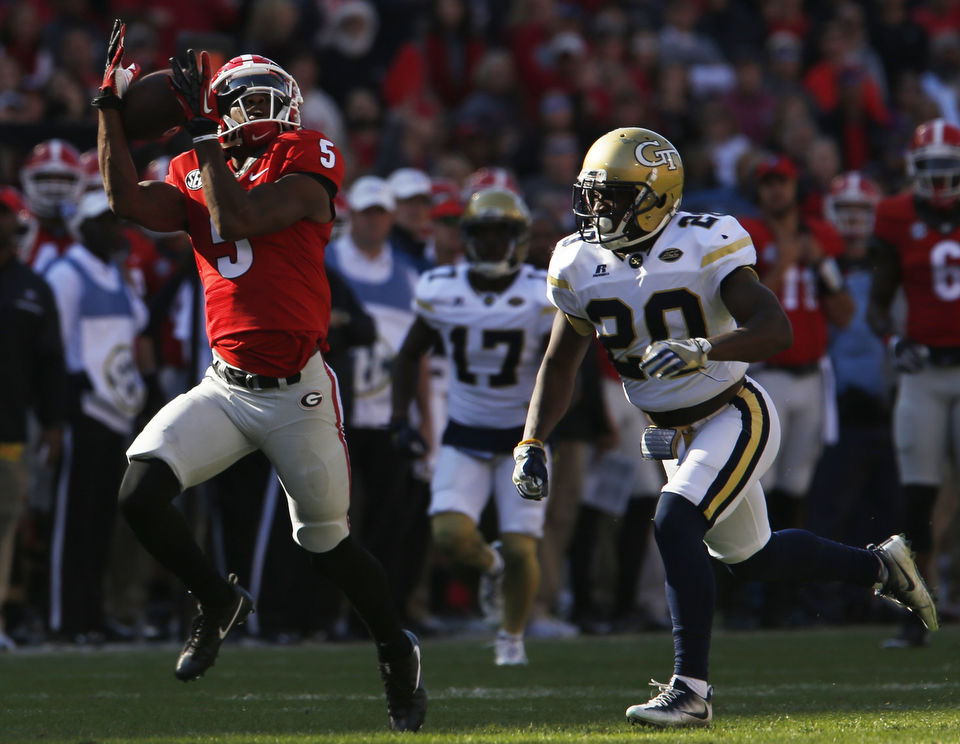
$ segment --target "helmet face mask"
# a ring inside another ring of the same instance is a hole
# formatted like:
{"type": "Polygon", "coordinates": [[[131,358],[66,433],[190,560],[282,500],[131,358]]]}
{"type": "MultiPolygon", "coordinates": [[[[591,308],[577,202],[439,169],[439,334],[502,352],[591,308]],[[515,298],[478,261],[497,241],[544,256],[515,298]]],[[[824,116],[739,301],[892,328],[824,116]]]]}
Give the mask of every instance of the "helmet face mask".
{"type": "Polygon", "coordinates": [[[624,249],[653,238],[662,230],[679,208],[683,184],[683,166],[678,152],[669,141],[652,131],[640,128],[627,128],[611,131],[597,140],[585,156],[582,169],[574,186],[573,210],[581,237],[584,241],[599,244],[611,250],[624,249]]]}
{"type": "Polygon", "coordinates": [[[479,191],[470,198],[461,220],[461,232],[471,272],[487,278],[494,279],[511,275],[517,272],[526,257],[529,245],[531,218],[528,208],[517,194],[501,188],[491,188],[479,191]]]}
{"type": "Polygon", "coordinates": [[[267,58],[256,55],[241,55],[230,60],[216,73],[211,84],[218,97],[221,112],[220,139],[224,147],[242,145],[257,147],[265,145],[283,131],[289,131],[300,127],[300,106],[303,101],[298,84],[285,70],[267,58]]]}

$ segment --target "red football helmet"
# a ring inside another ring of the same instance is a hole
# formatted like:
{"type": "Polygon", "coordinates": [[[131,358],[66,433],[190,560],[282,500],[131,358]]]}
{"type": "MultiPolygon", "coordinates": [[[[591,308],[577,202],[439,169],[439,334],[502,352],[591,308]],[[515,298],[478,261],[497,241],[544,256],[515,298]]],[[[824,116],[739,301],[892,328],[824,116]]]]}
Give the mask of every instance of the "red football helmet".
{"type": "Polygon", "coordinates": [[[935,119],[920,125],[915,131],[907,156],[907,173],[915,181],[915,192],[917,196],[938,207],[949,207],[956,203],[960,194],[960,128],[947,123],[944,119],[935,119]]]}
{"type": "Polygon", "coordinates": [[[497,166],[492,167],[482,167],[470,174],[465,180],[461,194],[462,199],[467,202],[474,193],[489,188],[499,188],[508,190],[520,196],[520,188],[514,176],[508,169],[497,166]]]}
{"type": "Polygon", "coordinates": [[[21,168],[20,177],[24,192],[31,210],[36,216],[70,218],[75,210],[84,188],[84,171],[81,165],[79,152],[72,145],[61,139],[52,139],[36,145],[21,168]]]}
{"type": "Polygon", "coordinates": [[[872,232],[875,218],[876,206],[881,196],[878,186],[871,180],[858,172],[847,172],[836,176],[832,179],[829,190],[823,201],[824,216],[841,234],[846,240],[861,240],[867,238],[872,232]]]}
{"type": "Polygon", "coordinates": [[[212,78],[211,85],[221,105],[220,140],[225,148],[241,144],[253,147],[263,146],[281,132],[301,128],[300,107],[303,102],[299,87],[293,77],[277,64],[266,57],[248,54],[235,57],[224,64],[212,78]]]}

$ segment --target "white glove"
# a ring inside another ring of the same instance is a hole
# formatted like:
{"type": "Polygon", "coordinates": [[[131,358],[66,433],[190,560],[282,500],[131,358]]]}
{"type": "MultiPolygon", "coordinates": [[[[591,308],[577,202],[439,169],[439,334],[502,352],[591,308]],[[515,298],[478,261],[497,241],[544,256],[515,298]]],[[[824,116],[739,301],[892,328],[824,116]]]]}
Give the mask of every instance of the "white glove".
{"type": "Polygon", "coordinates": [[[521,497],[530,500],[541,500],[548,496],[548,477],[547,458],[545,449],[539,440],[529,439],[520,443],[514,448],[513,455],[516,463],[512,479],[521,497]]]}
{"type": "Polygon", "coordinates": [[[925,346],[897,336],[892,336],[888,342],[887,346],[892,355],[895,369],[901,372],[910,373],[916,373],[925,367],[930,350],[925,346]]]}
{"type": "Polygon", "coordinates": [[[654,341],[645,349],[640,364],[641,370],[650,377],[658,379],[672,379],[683,373],[704,368],[707,363],[707,356],[712,346],[706,338],[689,338],[687,339],[671,339],[654,341]]]}

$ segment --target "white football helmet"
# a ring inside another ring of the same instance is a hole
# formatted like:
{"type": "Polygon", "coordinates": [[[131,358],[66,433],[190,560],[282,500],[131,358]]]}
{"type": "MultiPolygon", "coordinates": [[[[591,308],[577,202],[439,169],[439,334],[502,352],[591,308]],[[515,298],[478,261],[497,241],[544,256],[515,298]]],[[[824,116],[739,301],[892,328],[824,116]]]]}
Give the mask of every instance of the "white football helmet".
{"type": "Polygon", "coordinates": [[[246,54],[232,58],[219,69],[211,80],[211,86],[217,96],[221,111],[220,128],[220,141],[225,148],[242,144],[254,147],[265,145],[280,133],[301,127],[300,110],[303,99],[298,85],[294,78],[275,62],[263,56],[246,54]],[[257,106],[254,99],[265,95],[268,105],[256,115],[249,115],[257,106]]]}
{"type": "Polygon", "coordinates": [[[20,179],[30,210],[39,217],[69,219],[74,214],[78,202],[84,190],[85,176],[78,150],[72,145],[62,139],[51,139],[36,145],[20,169],[20,179]]]}
{"type": "Polygon", "coordinates": [[[824,216],[846,240],[865,240],[872,233],[875,219],[876,207],[881,195],[880,191],[875,183],[858,172],[847,172],[834,177],[823,203],[824,216]]]}
{"type": "Polygon", "coordinates": [[[960,198],[960,128],[948,123],[943,119],[934,119],[918,126],[911,141],[906,161],[908,175],[915,181],[915,192],[917,196],[939,208],[947,208],[953,206],[960,198]]]}

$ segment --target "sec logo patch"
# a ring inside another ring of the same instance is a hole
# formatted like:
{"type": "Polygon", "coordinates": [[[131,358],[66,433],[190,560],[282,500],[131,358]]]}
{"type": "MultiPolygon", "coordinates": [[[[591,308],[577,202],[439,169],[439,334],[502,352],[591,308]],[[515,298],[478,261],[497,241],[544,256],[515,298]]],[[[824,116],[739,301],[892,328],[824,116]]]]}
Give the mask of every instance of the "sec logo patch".
{"type": "Polygon", "coordinates": [[[202,189],[202,181],[199,169],[193,169],[185,176],[185,184],[188,190],[198,190],[202,189]]]}
{"type": "Polygon", "coordinates": [[[318,391],[312,391],[305,394],[299,399],[298,404],[300,408],[307,410],[315,408],[321,404],[323,400],[323,394],[318,391]]]}

